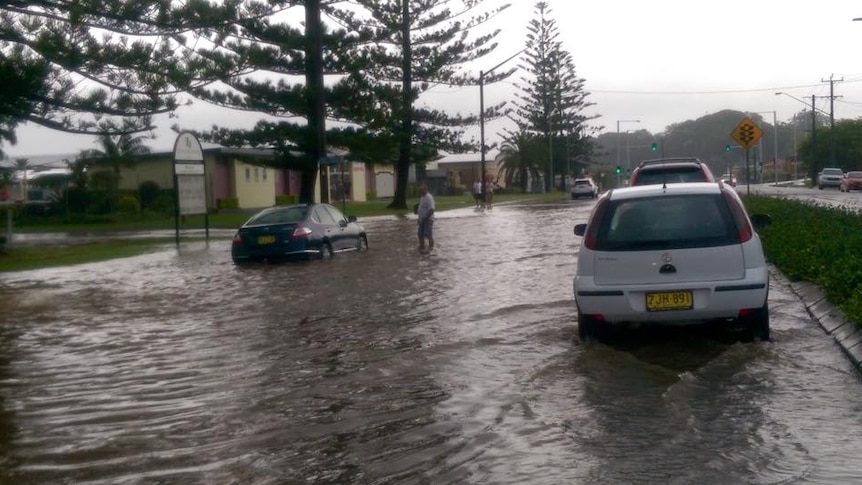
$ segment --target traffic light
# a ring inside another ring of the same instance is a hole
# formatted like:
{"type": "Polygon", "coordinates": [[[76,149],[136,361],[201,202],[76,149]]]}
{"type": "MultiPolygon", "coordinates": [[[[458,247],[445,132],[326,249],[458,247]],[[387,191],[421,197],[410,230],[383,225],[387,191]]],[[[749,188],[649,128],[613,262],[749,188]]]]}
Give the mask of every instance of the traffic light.
{"type": "Polygon", "coordinates": [[[615,172],[617,175],[621,174],[622,170],[620,165],[616,166],[615,172]]]}
{"type": "Polygon", "coordinates": [[[656,152],[658,148],[657,143],[652,143],[651,147],[651,151],[656,152]]]}
{"type": "Polygon", "coordinates": [[[729,144],[725,146],[725,152],[729,152],[731,151],[731,147],[729,144]]]}

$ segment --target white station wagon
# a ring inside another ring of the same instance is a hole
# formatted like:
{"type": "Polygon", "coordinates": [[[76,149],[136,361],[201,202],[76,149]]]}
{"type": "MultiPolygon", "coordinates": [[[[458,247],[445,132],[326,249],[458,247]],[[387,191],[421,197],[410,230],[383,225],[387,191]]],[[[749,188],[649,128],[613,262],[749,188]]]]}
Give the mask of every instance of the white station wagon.
{"type": "Polygon", "coordinates": [[[620,327],[640,325],[685,325],[716,322],[727,326],[742,327],[745,339],[769,340],[769,316],[767,300],[769,284],[769,275],[760,239],[755,229],[768,226],[771,221],[768,215],[748,215],[740,198],[732,187],[719,183],[684,183],[643,186],[615,189],[602,195],[591,213],[588,223],[575,225],[574,234],[583,237],[573,284],[578,316],[579,337],[584,341],[609,335],[610,330],[620,327]]]}

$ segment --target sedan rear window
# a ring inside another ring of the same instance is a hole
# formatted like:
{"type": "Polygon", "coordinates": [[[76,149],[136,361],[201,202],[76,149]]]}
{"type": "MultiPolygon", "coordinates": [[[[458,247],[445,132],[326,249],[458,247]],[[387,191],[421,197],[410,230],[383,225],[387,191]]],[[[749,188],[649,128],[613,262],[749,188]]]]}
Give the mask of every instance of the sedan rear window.
{"type": "Polygon", "coordinates": [[[611,202],[601,221],[597,234],[596,249],[602,251],[627,251],[673,249],[722,246],[740,243],[739,235],[735,228],[732,216],[725,200],[719,194],[696,194],[654,198],[629,199],[611,202]]]}
{"type": "Polygon", "coordinates": [[[258,214],[248,221],[246,224],[251,225],[280,224],[291,223],[300,223],[306,218],[306,209],[302,207],[292,207],[290,208],[281,208],[263,212],[258,214]]]}
{"type": "Polygon", "coordinates": [[[852,171],[847,174],[848,179],[849,178],[862,178],[862,172],[858,171],[852,171]]]}

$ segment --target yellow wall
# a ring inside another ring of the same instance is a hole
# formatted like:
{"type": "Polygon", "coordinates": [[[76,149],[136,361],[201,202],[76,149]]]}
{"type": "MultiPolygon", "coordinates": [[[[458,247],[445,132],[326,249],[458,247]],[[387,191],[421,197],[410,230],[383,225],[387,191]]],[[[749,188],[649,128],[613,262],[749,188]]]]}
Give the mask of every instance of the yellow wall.
{"type": "Polygon", "coordinates": [[[276,175],[273,169],[244,163],[233,159],[232,168],[233,182],[235,186],[235,194],[238,199],[240,208],[260,208],[275,205],[275,193],[276,175]]]}
{"type": "Polygon", "coordinates": [[[363,202],[367,200],[366,173],[366,166],[362,163],[350,163],[351,167],[351,192],[350,196],[352,201],[363,202]]]}

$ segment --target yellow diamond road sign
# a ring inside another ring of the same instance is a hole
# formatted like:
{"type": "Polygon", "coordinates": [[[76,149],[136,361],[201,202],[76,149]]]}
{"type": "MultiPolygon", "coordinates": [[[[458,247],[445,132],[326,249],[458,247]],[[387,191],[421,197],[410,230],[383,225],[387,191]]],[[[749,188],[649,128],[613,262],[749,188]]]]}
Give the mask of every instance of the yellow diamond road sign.
{"type": "Polygon", "coordinates": [[[744,117],[732,131],[731,136],[738,144],[746,149],[750,148],[763,136],[763,130],[758,126],[748,117],[744,117]]]}

